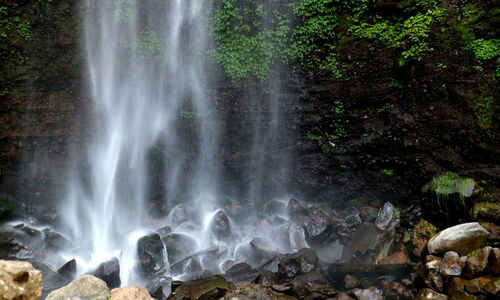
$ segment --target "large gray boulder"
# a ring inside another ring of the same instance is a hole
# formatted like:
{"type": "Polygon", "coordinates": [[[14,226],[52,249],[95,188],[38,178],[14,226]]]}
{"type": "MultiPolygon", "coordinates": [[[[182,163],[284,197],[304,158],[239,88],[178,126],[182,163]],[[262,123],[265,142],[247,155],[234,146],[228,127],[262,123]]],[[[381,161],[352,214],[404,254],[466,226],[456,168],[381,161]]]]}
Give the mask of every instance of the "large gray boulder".
{"type": "Polygon", "coordinates": [[[21,299],[26,300],[38,300],[41,295],[42,289],[42,276],[41,272],[37,270],[28,262],[10,261],[0,260],[0,300],[7,300],[21,299]]]}
{"type": "Polygon", "coordinates": [[[104,281],[98,278],[91,275],[85,275],[76,279],[66,286],[52,292],[47,296],[46,300],[105,300],[109,299],[110,292],[109,289],[104,281]]]}
{"type": "Polygon", "coordinates": [[[449,251],[455,251],[461,255],[465,255],[476,249],[484,247],[488,235],[488,231],[476,222],[466,223],[448,228],[440,232],[429,241],[428,246],[429,253],[432,254],[441,253],[449,251]]]}

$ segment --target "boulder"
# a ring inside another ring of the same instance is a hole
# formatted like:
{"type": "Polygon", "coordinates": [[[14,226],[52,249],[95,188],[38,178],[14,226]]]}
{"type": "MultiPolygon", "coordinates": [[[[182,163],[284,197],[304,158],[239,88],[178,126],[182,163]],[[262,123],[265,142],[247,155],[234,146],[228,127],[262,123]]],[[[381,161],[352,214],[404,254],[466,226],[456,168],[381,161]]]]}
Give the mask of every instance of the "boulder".
{"type": "Polygon", "coordinates": [[[221,298],[228,290],[235,285],[227,281],[223,276],[219,275],[214,275],[208,277],[190,281],[182,282],[168,298],[168,299],[173,300],[186,300],[190,299],[194,300],[199,299],[214,299],[221,298]]]}
{"type": "Polygon", "coordinates": [[[491,278],[483,277],[473,279],[469,280],[465,283],[465,290],[470,293],[474,294],[478,294],[483,293],[483,290],[487,284],[491,281],[491,278]]]}
{"type": "Polygon", "coordinates": [[[46,252],[46,247],[44,237],[42,232],[36,229],[26,226],[23,224],[17,224],[19,225],[11,226],[7,225],[0,228],[0,257],[3,258],[13,260],[17,260],[40,261],[44,259],[46,252]]]}
{"type": "Polygon", "coordinates": [[[360,286],[361,285],[361,281],[360,281],[355,277],[349,274],[347,274],[344,278],[344,285],[345,289],[349,290],[360,286]]]}
{"type": "Polygon", "coordinates": [[[413,228],[412,233],[412,238],[413,252],[416,256],[420,257],[425,249],[429,240],[436,235],[437,231],[436,227],[425,220],[421,219],[419,223],[413,228]]]}
{"type": "Polygon", "coordinates": [[[295,251],[297,251],[301,249],[309,247],[306,241],[305,237],[305,233],[303,227],[295,223],[292,223],[288,228],[288,234],[287,236],[290,250],[295,251]]]}
{"type": "Polygon", "coordinates": [[[466,291],[466,286],[468,282],[467,280],[461,278],[455,277],[453,277],[449,285],[448,290],[448,294],[451,300],[452,299],[477,299],[477,297],[473,295],[473,294],[466,291]]]}
{"type": "Polygon", "coordinates": [[[348,294],[344,292],[341,292],[338,294],[333,298],[330,299],[337,300],[354,300],[354,298],[353,298],[348,294]]]}
{"type": "Polygon", "coordinates": [[[175,263],[170,266],[171,271],[174,276],[187,275],[193,277],[200,276],[203,272],[203,267],[198,258],[191,256],[190,256],[175,263]]]}
{"type": "Polygon", "coordinates": [[[344,247],[338,240],[334,242],[331,242],[316,246],[315,248],[317,252],[318,256],[320,260],[329,263],[334,263],[340,260],[341,260],[343,251],[344,251],[344,247]]]}
{"type": "Polygon", "coordinates": [[[274,255],[278,253],[278,250],[272,242],[266,239],[257,237],[250,241],[250,246],[252,247],[254,254],[254,258],[259,261],[266,261],[273,257],[274,255]]]}
{"type": "Polygon", "coordinates": [[[166,260],[167,260],[165,248],[161,240],[160,235],[156,233],[153,233],[146,236],[140,238],[138,241],[137,251],[139,263],[143,275],[149,276],[165,268],[166,266],[166,260]]]}
{"type": "Polygon", "coordinates": [[[189,220],[188,213],[184,205],[180,203],[180,205],[175,206],[170,212],[167,218],[169,224],[170,224],[175,227],[189,220]]]}
{"type": "Polygon", "coordinates": [[[231,233],[231,227],[229,218],[223,210],[219,210],[215,215],[212,220],[210,226],[211,231],[212,233],[217,239],[222,240],[226,240],[230,237],[231,233]]]}
{"type": "Polygon", "coordinates": [[[305,216],[309,215],[306,207],[298,200],[293,198],[291,199],[290,199],[287,206],[287,210],[289,217],[293,219],[294,220],[302,220],[305,216]]]}
{"type": "Polygon", "coordinates": [[[457,252],[451,251],[449,251],[444,254],[443,262],[441,266],[441,273],[446,276],[460,276],[462,272],[463,266],[463,264],[460,257],[457,252]]]}
{"type": "Polygon", "coordinates": [[[364,222],[374,222],[377,218],[379,209],[375,207],[371,206],[363,206],[359,208],[359,215],[363,223],[364,222]]]}
{"type": "Polygon", "coordinates": [[[90,274],[106,282],[107,286],[111,289],[119,287],[121,283],[120,274],[120,265],[118,259],[114,257],[108,261],[102,263],[93,271],[90,274]]]}
{"type": "Polygon", "coordinates": [[[373,223],[363,223],[358,227],[356,231],[353,235],[349,246],[345,248],[343,253],[342,258],[346,260],[350,260],[356,255],[365,255],[375,250],[377,244],[380,244],[380,239],[382,238],[383,234],[377,231],[373,223]]]}
{"type": "Polygon", "coordinates": [[[477,249],[472,252],[468,257],[465,265],[464,272],[464,277],[468,278],[472,278],[479,277],[483,273],[487,271],[488,261],[489,263],[489,258],[492,248],[488,246],[481,249],[477,249]]]}
{"type": "Polygon", "coordinates": [[[26,262],[12,261],[0,260],[0,299],[5,300],[16,300],[20,299],[27,300],[38,300],[42,293],[42,273],[34,268],[30,263],[26,262]]]}
{"type": "Polygon", "coordinates": [[[75,278],[77,270],[77,266],[76,261],[75,259],[72,259],[61,266],[57,271],[58,274],[64,277],[69,278],[72,280],[75,278]]]}
{"type": "Polygon", "coordinates": [[[430,254],[441,253],[448,251],[454,251],[462,255],[467,254],[473,250],[484,247],[489,232],[476,222],[472,222],[458,225],[448,228],[440,232],[429,241],[428,248],[430,254]]]}
{"type": "Polygon", "coordinates": [[[472,209],[471,213],[474,219],[477,220],[482,220],[491,221],[496,223],[500,223],[500,203],[496,202],[478,202],[480,203],[475,203],[473,208],[472,209]]]}
{"type": "Polygon", "coordinates": [[[425,271],[424,282],[431,288],[438,291],[443,291],[444,286],[444,282],[443,277],[441,271],[442,265],[442,261],[440,258],[428,256],[426,258],[427,261],[425,265],[425,271]]]}
{"type": "Polygon", "coordinates": [[[500,278],[494,278],[484,287],[484,291],[491,295],[498,297],[500,296],[500,278]]]}
{"type": "Polygon", "coordinates": [[[448,296],[439,293],[431,289],[427,288],[424,288],[419,290],[414,299],[417,300],[447,300],[448,298],[448,296]]]}
{"type": "Polygon", "coordinates": [[[496,244],[500,243],[500,226],[495,224],[486,222],[483,222],[479,224],[484,227],[489,233],[488,237],[487,242],[491,243],[496,244]]]}
{"type": "Polygon", "coordinates": [[[384,298],[382,294],[382,291],[374,287],[371,287],[367,289],[363,289],[357,288],[354,290],[354,294],[357,298],[359,300],[383,300],[384,298]]]}
{"type": "Polygon", "coordinates": [[[498,248],[493,248],[490,254],[489,261],[489,266],[490,272],[496,275],[500,275],[500,249],[498,248]]]}
{"type": "Polygon", "coordinates": [[[390,202],[386,202],[382,208],[379,211],[377,218],[375,222],[375,227],[379,230],[385,232],[389,231],[395,228],[399,223],[399,213],[396,209],[390,202]]]}
{"type": "Polygon", "coordinates": [[[156,230],[156,234],[157,233],[159,234],[161,239],[163,240],[168,234],[172,233],[172,228],[169,226],[165,226],[156,230]]]}
{"type": "Polygon", "coordinates": [[[326,214],[320,210],[314,209],[305,217],[303,223],[305,230],[305,232],[309,240],[314,243],[319,243],[323,241],[330,235],[332,219],[326,214]]]}
{"type": "Polygon", "coordinates": [[[134,286],[128,286],[126,287],[116,288],[111,291],[111,296],[108,300],[155,300],[149,294],[148,290],[142,287],[134,286]]]}
{"type": "Polygon", "coordinates": [[[196,240],[189,236],[184,234],[176,233],[171,233],[164,237],[162,240],[166,248],[167,253],[168,257],[168,261],[173,264],[186,257],[190,256],[197,248],[197,244],[196,240]]]}
{"type": "Polygon", "coordinates": [[[271,200],[267,202],[266,202],[263,207],[263,212],[264,216],[269,217],[275,216],[278,215],[285,215],[287,211],[287,204],[284,202],[277,200],[271,200]]]}
{"type": "Polygon", "coordinates": [[[406,254],[402,251],[399,251],[395,253],[382,259],[383,260],[379,261],[379,264],[404,264],[408,263],[408,258],[406,254]]]}
{"type": "Polygon", "coordinates": [[[400,283],[393,281],[382,281],[382,283],[383,295],[388,299],[409,300],[415,299],[414,298],[414,296],[412,292],[406,287],[400,283]]]}
{"type": "Polygon", "coordinates": [[[110,292],[105,282],[99,278],[89,275],[85,275],[76,279],[66,286],[52,292],[47,296],[46,300],[108,300],[110,292]]]}
{"type": "Polygon", "coordinates": [[[171,294],[172,280],[170,277],[168,277],[160,275],[161,276],[157,276],[150,280],[146,283],[146,288],[149,292],[151,296],[155,298],[157,300],[166,300],[169,294],[170,295],[171,294]]]}
{"type": "Polygon", "coordinates": [[[226,271],[224,275],[228,279],[232,282],[256,282],[260,274],[259,272],[246,263],[237,263],[231,267],[226,271]]]}
{"type": "Polygon", "coordinates": [[[66,277],[61,275],[53,270],[48,266],[42,263],[37,262],[33,262],[33,266],[38,270],[42,272],[43,281],[42,294],[42,299],[44,299],[49,293],[66,285],[70,283],[75,277],[66,277]]]}
{"type": "Polygon", "coordinates": [[[304,248],[293,254],[287,255],[282,258],[279,263],[278,268],[278,273],[280,277],[291,279],[298,275],[307,273],[313,271],[317,268],[318,264],[318,258],[316,252],[312,249],[308,248],[304,248]]]}

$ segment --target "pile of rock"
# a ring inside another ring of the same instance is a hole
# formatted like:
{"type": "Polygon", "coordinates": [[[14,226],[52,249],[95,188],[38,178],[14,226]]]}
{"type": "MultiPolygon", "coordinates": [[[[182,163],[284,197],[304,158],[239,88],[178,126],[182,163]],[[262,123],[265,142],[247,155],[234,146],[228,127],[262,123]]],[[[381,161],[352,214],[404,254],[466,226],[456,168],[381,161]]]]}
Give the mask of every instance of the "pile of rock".
{"type": "Polygon", "coordinates": [[[500,297],[500,249],[486,246],[486,242],[490,233],[477,222],[457,225],[441,231],[428,242],[428,253],[423,271],[423,281],[429,287],[420,291],[418,299],[446,299],[445,293],[452,299],[483,299],[500,297]]]}

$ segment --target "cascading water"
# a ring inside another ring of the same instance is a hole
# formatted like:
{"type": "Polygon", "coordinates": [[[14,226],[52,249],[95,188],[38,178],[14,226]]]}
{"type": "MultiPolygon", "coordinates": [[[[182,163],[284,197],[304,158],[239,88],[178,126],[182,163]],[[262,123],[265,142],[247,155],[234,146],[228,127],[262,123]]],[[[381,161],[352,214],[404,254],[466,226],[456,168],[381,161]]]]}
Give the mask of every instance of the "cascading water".
{"type": "MultiPolygon", "coordinates": [[[[84,49],[87,56],[87,70],[90,94],[93,101],[95,127],[88,147],[74,151],[75,163],[68,181],[67,193],[64,202],[65,227],[70,229],[70,236],[77,246],[67,257],[79,257],[80,274],[86,272],[114,256],[120,259],[122,284],[143,281],[134,271],[137,264],[137,242],[140,237],[166,225],[170,226],[174,233],[162,235],[171,268],[164,269],[166,276],[193,276],[196,263],[209,272],[220,273],[235,261],[262,262],[262,258],[249,253],[250,244],[268,254],[278,251],[298,250],[296,245],[273,239],[275,235],[302,236],[285,225],[270,225],[268,221],[257,220],[256,199],[262,200],[269,192],[268,183],[260,174],[271,169],[281,178],[269,194],[275,196],[286,192],[286,166],[290,157],[282,148],[285,134],[278,80],[272,75],[266,84],[272,90],[262,100],[267,110],[251,116],[252,139],[245,174],[251,179],[241,190],[248,203],[238,203],[221,196],[220,185],[221,162],[218,158],[222,149],[221,136],[232,124],[222,124],[215,105],[209,96],[207,79],[218,76],[208,71],[206,56],[209,44],[206,21],[211,12],[211,1],[198,0],[144,1],[114,0],[86,0],[84,23],[84,49]],[[271,244],[257,238],[270,237],[271,244]],[[243,206],[243,213],[233,212],[243,206]]],[[[276,201],[281,208],[274,212],[276,217],[283,211],[284,203],[276,201]]]]}

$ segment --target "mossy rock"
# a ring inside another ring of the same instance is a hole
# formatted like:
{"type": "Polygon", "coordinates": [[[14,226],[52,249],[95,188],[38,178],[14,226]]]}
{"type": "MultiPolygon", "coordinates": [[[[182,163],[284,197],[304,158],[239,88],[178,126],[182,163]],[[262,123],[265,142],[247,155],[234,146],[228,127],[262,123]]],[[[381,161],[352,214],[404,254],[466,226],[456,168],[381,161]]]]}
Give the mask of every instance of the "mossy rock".
{"type": "Polygon", "coordinates": [[[414,227],[413,232],[413,236],[411,241],[414,248],[413,253],[417,256],[421,256],[421,255],[427,244],[428,240],[437,234],[437,228],[432,224],[428,222],[424,219],[421,219],[419,223],[414,227]]]}
{"type": "Polygon", "coordinates": [[[497,222],[497,223],[500,222],[500,203],[486,202],[480,202],[475,204],[471,211],[471,214],[475,221],[476,220],[485,220],[497,222]]]}
{"type": "Polygon", "coordinates": [[[448,172],[436,177],[435,177],[427,184],[422,188],[422,192],[433,192],[439,197],[447,197],[453,194],[458,193],[461,198],[471,197],[477,185],[474,179],[461,177],[457,174],[452,172],[448,172]]]}

